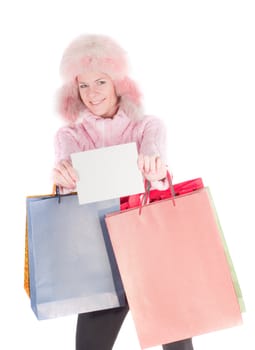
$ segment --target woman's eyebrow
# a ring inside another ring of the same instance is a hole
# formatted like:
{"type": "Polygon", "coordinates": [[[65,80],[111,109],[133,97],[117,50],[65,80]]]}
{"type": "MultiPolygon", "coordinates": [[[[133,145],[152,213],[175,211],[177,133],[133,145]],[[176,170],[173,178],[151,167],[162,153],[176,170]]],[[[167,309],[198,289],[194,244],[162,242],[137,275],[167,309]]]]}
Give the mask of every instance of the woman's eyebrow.
{"type": "MultiPolygon", "coordinates": [[[[106,80],[106,78],[104,77],[100,77],[102,78],[98,78],[94,81],[102,80],[106,80]]],[[[78,83],[87,83],[84,81],[78,81],[78,83]]]]}
{"type": "Polygon", "coordinates": [[[107,79],[103,77],[102,77],[103,78],[99,78],[94,81],[105,80],[107,79]]]}

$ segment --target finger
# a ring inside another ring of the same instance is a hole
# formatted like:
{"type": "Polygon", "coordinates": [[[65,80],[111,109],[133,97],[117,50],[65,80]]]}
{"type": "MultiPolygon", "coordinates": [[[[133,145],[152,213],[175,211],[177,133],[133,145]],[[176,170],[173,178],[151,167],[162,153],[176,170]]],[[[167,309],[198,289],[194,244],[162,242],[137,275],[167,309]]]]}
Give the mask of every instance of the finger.
{"type": "Polygon", "coordinates": [[[73,168],[72,163],[68,160],[63,160],[61,163],[62,169],[67,171],[66,172],[68,173],[69,177],[71,177],[74,182],[78,181],[78,175],[77,171],[73,168]]]}
{"type": "Polygon", "coordinates": [[[63,176],[69,181],[70,181],[70,178],[74,184],[77,180],[78,182],[78,175],[76,171],[72,166],[71,162],[67,160],[62,160],[64,161],[59,162],[56,167],[63,176]]]}
{"type": "Polygon", "coordinates": [[[156,157],[152,156],[151,158],[150,156],[150,170],[149,170],[151,173],[155,173],[156,167],[156,157]]]}
{"type": "Polygon", "coordinates": [[[58,184],[62,184],[60,185],[66,187],[70,188],[74,188],[76,186],[76,182],[77,178],[76,173],[71,164],[68,160],[63,160],[58,163],[55,168],[55,181],[58,181],[58,184]]]}
{"type": "Polygon", "coordinates": [[[67,168],[68,173],[70,177],[71,177],[74,182],[78,181],[79,180],[79,176],[77,171],[71,166],[67,168]]]}
{"type": "Polygon", "coordinates": [[[160,157],[156,157],[155,161],[156,165],[155,164],[156,170],[157,171],[158,171],[162,169],[163,168],[163,164],[161,158],[160,157]]]}
{"type": "Polygon", "coordinates": [[[144,165],[144,156],[141,154],[139,154],[137,162],[138,167],[140,171],[143,171],[144,165]]]}
{"type": "Polygon", "coordinates": [[[71,180],[63,176],[62,172],[61,174],[57,169],[54,177],[54,181],[56,185],[59,185],[65,188],[72,189],[70,188],[75,188],[75,183],[71,180]]]}
{"type": "Polygon", "coordinates": [[[158,179],[162,179],[166,177],[167,172],[167,168],[165,164],[162,161],[160,157],[157,157],[156,162],[156,169],[157,169],[156,171],[158,175],[158,179]]]}
{"type": "Polygon", "coordinates": [[[67,160],[62,160],[64,161],[60,161],[55,167],[58,171],[59,169],[59,172],[63,173],[67,172],[67,170],[70,164],[67,160]]]}
{"type": "Polygon", "coordinates": [[[148,173],[150,170],[150,157],[148,156],[144,156],[144,165],[143,169],[145,173],[148,173]]]}
{"type": "Polygon", "coordinates": [[[76,184],[71,178],[66,176],[61,172],[60,173],[59,169],[55,168],[54,170],[53,168],[53,180],[56,185],[59,185],[66,188],[70,189],[75,188],[76,184]]]}

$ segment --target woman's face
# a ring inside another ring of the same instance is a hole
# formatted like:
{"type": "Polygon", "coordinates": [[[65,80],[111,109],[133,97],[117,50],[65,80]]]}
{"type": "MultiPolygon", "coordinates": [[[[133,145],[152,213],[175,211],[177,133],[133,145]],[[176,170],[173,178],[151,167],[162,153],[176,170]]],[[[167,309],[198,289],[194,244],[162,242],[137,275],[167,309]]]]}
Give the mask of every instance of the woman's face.
{"type": "Polygon", "coordinates": [[[77,77],[78,87],[80,94],[81,99],[90,112],[98,116],[107,118],[108,117],[112,117],[116,114],[118,107],[118,98],[115,92],[115,88],[111,79],[108,75],[98,72],[86,72],[88,73],[82,74],[77,77]]]}

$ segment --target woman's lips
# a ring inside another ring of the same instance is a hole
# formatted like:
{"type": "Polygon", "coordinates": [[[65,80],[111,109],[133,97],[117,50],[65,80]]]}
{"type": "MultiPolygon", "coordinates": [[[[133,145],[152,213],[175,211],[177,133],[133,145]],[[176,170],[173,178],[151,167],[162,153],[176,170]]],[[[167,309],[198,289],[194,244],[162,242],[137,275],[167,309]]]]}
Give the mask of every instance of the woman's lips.
{"type": "Polygon", "coordinates": [[[94,105],[98,105],[105,101],[105,99],[103,99],[99,101],[90,101],[90,104],[94,105]]]}

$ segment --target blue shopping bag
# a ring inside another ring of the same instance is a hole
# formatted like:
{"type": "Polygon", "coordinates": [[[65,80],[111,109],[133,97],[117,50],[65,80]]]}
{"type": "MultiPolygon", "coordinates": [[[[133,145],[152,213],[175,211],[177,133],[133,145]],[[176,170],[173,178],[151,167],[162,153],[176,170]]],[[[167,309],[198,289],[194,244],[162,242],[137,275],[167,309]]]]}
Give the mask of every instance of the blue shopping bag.
{"type": "Polygon", "coordinates": [[[73,314],[93,311],[125,305],[125,296],[123,287],[104,221],[105,214],[111,213],[119,210],[119,199],[80,205],[76,194],[63,195],[59,204],[58,196],[44,196],[27,198],[28,236],[29,266],[29,272],[31,307],[38,319],[48,319],[73,314]]]}

